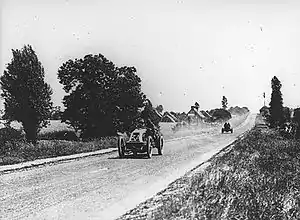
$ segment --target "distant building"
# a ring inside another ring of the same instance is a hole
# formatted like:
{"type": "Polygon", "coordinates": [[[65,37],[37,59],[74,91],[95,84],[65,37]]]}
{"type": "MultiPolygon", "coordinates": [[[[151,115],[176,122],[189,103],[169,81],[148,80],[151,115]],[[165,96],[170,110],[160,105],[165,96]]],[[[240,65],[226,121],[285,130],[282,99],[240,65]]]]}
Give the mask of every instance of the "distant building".
{"type": "Polygon", "coordinates": [[[188,122],[191,123],[198,123],[203,121],[207,118],[203,115],[202,111],[198,111],[198,110],[197,106],[191,106],[191,107],[190,111],[187,114],[188,118],[188,122]]]}
{"type": "Polygon", "coordinates": [[[160,113],[155,109],[154,108],[155,116],[157,119],[157,120],[161,121],[161,120],[163,116],[161,113],[160,113]]]}
{"type": "Polygon", "coordinates": [[[205,116],[206,120],[207,121],[211,121],[213,118],[209,113],[203,110],[201,110],[201,113],[205,116]]]}
{"type": "Polygon", "coordinates": [[[183,121],[187,121],[187,117],[188,117],[186,113],[184,112],[177,114],[177,117],[178,121],[182,122],[183,121]]]}
{"type": "Polygon", "coordinates": [[[162,117],[161,122],[168,122],[173,123],[178,122],[178,119],[172,114],[168,112],[165,112],[163,116],[162,117]]]}

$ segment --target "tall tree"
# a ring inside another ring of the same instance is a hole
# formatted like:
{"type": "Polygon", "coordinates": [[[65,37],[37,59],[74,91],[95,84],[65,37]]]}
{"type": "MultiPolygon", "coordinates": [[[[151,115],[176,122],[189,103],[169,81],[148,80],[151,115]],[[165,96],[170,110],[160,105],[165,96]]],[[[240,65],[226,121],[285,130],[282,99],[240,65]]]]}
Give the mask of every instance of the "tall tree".
{"type": "Polygon", "coordinates": [[[155,109],[160,113],[162,113],[164,108],[163,107],[162,105],[158,105],[155,109]]]}
{"type": "Polygon", "coordinates": [[[122,131],[130,131],[138,127],[138,123],[137,118],[139,117],[141,108],[144,106],[144,102],[147,97],[142,93],[141,88],[141,78],[137,75],[137,71],[135,67],[130,67],[124,66],[116,69],[117,75],[117,83],[115,86],[117,89],[117,97],[115,105],[111,107],[115,108],[116,105],[118,109],[115,116],[114,121],[118,121],[118,123],[115,123],[115,129],[122,131]]]}
{"type": "Polygon", "coordinates": [[[52,91],[49,85],[44,80],[44,69],[35,52],[30,45],[26,45],[20,50],[12,50],[13,57],[0,79],[1,87],[3,91],[1,95],[4,99],[5,114],[4,114],[3,118],[9,121],[15,120],[22,123],[28,141],[32,142],[36,142],[37,134],[39,129],[47,125],[50,114],[51,116],[52,104],[51,99],[52,91]]]}
{"type": "Polygon", "coordinates": [[[283,118],[284,122],[290,122],[291,120],[291,109],[288,107],[283,107],[283,118]]]}
{"type": "Polygon", "coordinates": [[[294,113],[293,122],[295,123],[296,127],[295,126],[296,130],[296,135],[295,133],[296,138],[300,138],[300,108],[296,108],[295,110],[294,108],[294,113]]]}
{"type": "Polygon", "coordinates": [[[282,86],[280,80],[275,76],[274,76],[271,81],[271,85],[272,91],[270,105],[270,113],[269,122],[271,127],[276,127],[282,125],[284,122],[283,100],[282,97],[281,88],[282,86]]]}
{"type": "Polygon", "coordinates": [[[226,110],[228,105],[228,101],[226,97],[224,95],[222,98],[222,103],[221,101],[222,105],[222,108],[226,110]]]}
{"type": "Polygon", "coordinates": [[[62,111],[60,106],[55,106],[54,108],[53,106],[51,113],[51,118],[49,119],[54,120],[60,120],[61,118],[62,111]]]}
{"type": "Polygon", "coordinates": [[[123,67],[119,68],[101,54],[97,55],[87,55],[82,59],[69,60],[60,67],[58,71],[59,82],[63,84],[63,88],[67,94],[63,99],[63,103],[66,108],[62,116],[64,121],[71,125],[77,130],[81,130],[83,138],[112,135],[117,131],[125,131],[134,126],[139,110],[143,105],[143,94],[141,91],[141,80],[136,74],[136,69],[133,67],[123,67]]]}

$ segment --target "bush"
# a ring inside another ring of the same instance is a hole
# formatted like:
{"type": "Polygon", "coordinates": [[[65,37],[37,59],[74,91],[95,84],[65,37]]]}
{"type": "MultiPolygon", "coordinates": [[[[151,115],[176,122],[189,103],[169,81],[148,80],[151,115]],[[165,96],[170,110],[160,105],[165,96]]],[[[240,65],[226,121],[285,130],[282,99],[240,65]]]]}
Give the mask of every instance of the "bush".
{"type": "Polygon", "coordinates": [[[15,140],[23,139],[24,137],[22,130],[18,130],[11,127],[4,127],[6,128],[1,128],[0,131],[0,141],[15,140]]]}
{"type": "Polygon", "coordinates": [[[259,110],[261,115],[266,118],[269,118],[270,114],[270,112],[269,108],[270,107],[264,106],[259,110]]]}
{"type": "Polygon", "coordinates": [[[228,120],[232,117],[229,111],[228,111],[224,109],[213,109],[215,110],[211,110],[209,113],[213,118],[214,121],[224,121],[228,120]]]}
{"type": "Polygon", "coordinates": [[[78,153],[90,152],[98,150],[105,149],[117,146],[117,137],[107,137],[88,141],[78,141],[56,140],[39,140],[36,145],[29,143],[24,140],[16,140],[8,141],[3,145],[5,149],[9,149],[2,154],[1,153],[0,161],[0,165],[12,164],[39,159],[55,157],[60,156],[70,155],[78,153]]]}
{"type": "Polygon", "coordinates": [[[53,131],[41,134],[38,135],[38,139],[41,140],[63,140],[74,141],[79,140],[79,139],[75,133],[74,131],[66,130],[62,130],[60,131],[53,131]]]}
{"type": "Polygon", "coordinates": [[[23,130],[17,130],[13,128],[9,127],[5,127],[5,128],[0,129],[0,154],[3,155],[9,152],[15,151],[18,146],[13,143],[16,141],[24,141],[24,135],[22,131],[23,130]]]}

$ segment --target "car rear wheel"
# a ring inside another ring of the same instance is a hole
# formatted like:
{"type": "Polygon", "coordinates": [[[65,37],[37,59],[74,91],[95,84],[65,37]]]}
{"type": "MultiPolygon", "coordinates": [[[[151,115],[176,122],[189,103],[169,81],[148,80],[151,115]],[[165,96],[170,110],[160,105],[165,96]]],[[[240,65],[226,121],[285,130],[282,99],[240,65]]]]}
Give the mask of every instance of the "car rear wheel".
{"type": "Polygon", "coordinates": [[[158,142],[158,147],[157,145],[158,150],[158,154],[161,155],[163,154],[164,141],[163,136],[160,136],[158,142]]]}
{"type": "Polygon", "coordinates": [[[148,136],[147,141],[146,145],[147,143],[147,157],[150,158],[152,157],[152,140],[151,136],[148,136]]]}
{"type": "Polygon", "coordinates": [[[125,154],[124,151],[125,153],[125,141],[123,137],[119,137],[118,140],[118,150],[119,156],[120,158],[124,158],[125,154]]]}

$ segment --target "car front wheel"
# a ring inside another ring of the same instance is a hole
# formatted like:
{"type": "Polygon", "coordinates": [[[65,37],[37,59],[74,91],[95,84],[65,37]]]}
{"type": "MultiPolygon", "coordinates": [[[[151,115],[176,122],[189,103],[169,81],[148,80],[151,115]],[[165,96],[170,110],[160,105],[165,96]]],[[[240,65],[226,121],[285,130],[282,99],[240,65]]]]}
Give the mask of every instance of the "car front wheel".
{"type": "Polygon", "coordinates": [[[161,155],[163,154],[164,141],[163,136],[160,136],[158,142],[158,148],[157,146],[158,150],[158,154],[161,155]]]}
{"type": "Polygon", "coordinates": [[[152,157],[152,140],[151,136],[148,136],[146,144],[147,144],[147,157],[150,158],[152,157]]]}
{"type": "Polygon", "coordinates": [[[118,140],[118,150],[119,156],[120,158],[124,158],[125,154],[124,151],[125,153],[125,141],[123,137],[119,137],[118,140]]]}

